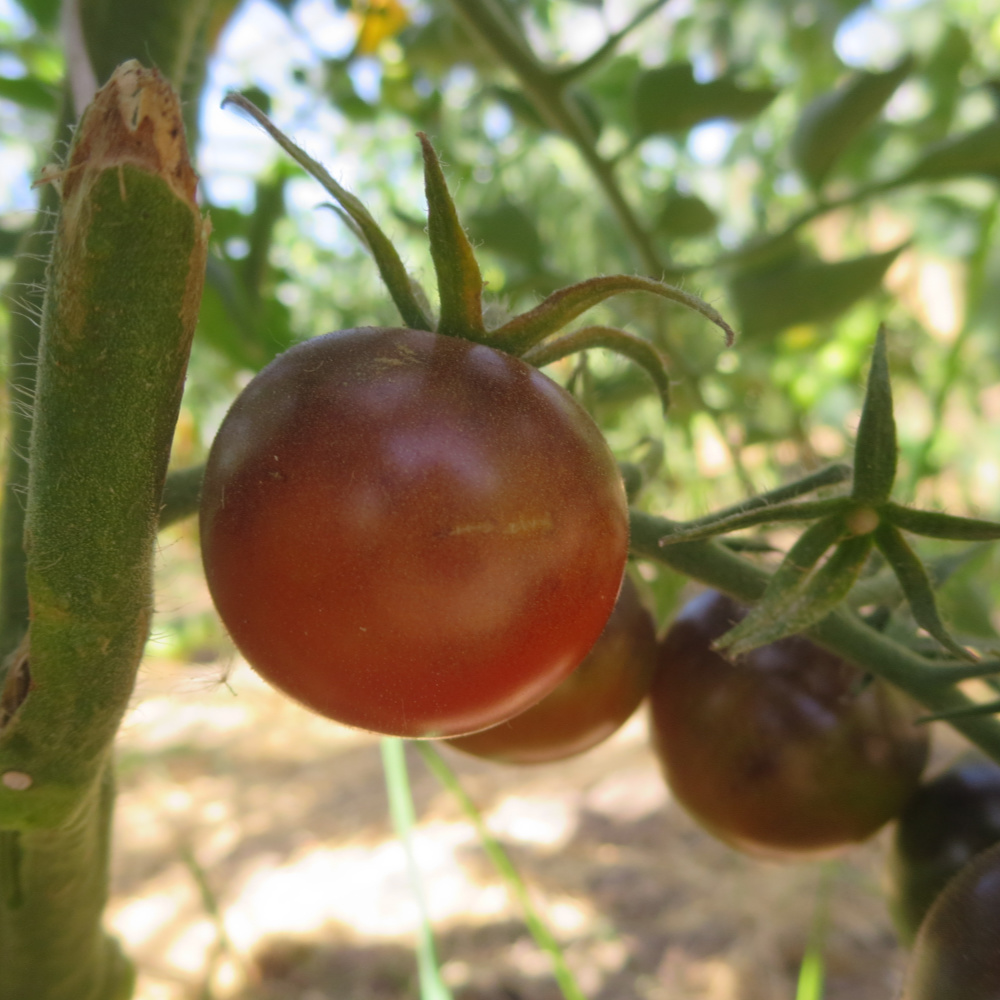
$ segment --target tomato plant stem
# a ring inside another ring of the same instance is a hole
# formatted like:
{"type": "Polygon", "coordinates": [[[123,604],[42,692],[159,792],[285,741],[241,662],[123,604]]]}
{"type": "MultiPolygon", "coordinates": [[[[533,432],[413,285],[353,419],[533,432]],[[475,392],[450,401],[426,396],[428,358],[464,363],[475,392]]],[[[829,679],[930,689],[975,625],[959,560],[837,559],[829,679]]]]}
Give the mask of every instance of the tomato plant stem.
{"type": "Polygon", "coordinates": [[[208,229],[194,200],[195,176],[188,163],[178,99],[162,76],[132,63],[121,67],[81,120],[65,169],[57,172],[62,197],[40,330],[24,532],[31,623],[0,698],[0,1000],[117,1000],[131,992],[130,967],[101,928],[100,915],[107,897],[107,863],[113,794],[110,747],[131,695],[152,609],[152,559],[158,511],[203,279],[208,229]]]}

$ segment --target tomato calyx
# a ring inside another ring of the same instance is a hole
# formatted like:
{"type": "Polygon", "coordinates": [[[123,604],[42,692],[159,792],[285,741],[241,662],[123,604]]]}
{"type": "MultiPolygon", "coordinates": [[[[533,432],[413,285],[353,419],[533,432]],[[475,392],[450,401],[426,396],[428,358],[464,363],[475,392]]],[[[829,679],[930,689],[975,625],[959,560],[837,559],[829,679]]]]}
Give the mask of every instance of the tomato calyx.
{"type": "Polygon", "coordinates": [[[469,340],[523,358],[538,367],[590,347],[602,347],[620,354],[643,367],[654,382],[665,409],[669,402],[669,380],[665,358],[655,346],[616,327],[592,326],[558,337],[560,330],[583,313],[619,293],[641,291],[672,300],[702,315],[724,331],[727,347],[736,339],[733,329],[717,311],[697,296],[664,282],[638,276],[620,275],[595,277],[556,291],[535,307],[492,328],[486,326],[482,300],[484,281],[473,249],[460,220],[436,152],[425,133],[417,133],[423,152],[430,250],[437,279],[440,313],[436,321],[430,312],[424,296],[389,239],[359,199],[337,183],[327,170],[288,138],[247,98],[235,92],[226,96],[222,106],[234,105],[249,115],[269,133],[285,151],[333,196],[342,214],[371,253],[396,307],[407,327],[469,340]]]}
{"type": "Polygon", "coordinates": [[[897,440],[890,383],[885,329],[878,329],[856,443],[850,493],[813,500],[799,500],[813,489],[843,481],[843,467],[834,467],[826,478],[804,480],[770,504],[758,498],[740,508],[724,510],[687,524],[677,524],[660,541],[661,546],[692,542],[763,524],[798,521],[811,522],[791,548],[767,584],[759,603],[741,622],[715,642],[734,657],[809,628],[835,610],[850,595],[866,567],[873,549],[877,549],[898,583],[916,625],[932,637],[944,651],[957,661],[949,677],[958,678],[970,663],[977,674],[995,672],[950,634],[938,611],[931,575],[902,532],[953,540],[984,541],[1000,538],[1000,523],[915,509],[890,501],[896,474],[897,440]]]}

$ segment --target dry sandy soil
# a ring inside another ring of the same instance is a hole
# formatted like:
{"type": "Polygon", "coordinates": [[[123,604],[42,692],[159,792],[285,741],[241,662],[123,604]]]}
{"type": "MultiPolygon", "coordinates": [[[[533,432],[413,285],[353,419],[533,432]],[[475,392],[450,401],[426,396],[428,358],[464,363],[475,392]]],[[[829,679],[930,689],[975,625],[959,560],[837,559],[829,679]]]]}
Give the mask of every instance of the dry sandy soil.
{"type": "MultiPolygon", "coordinates": [[[[312,716],[264,686],[238,659],[199,665],[149,659],[119,740],[120,794],[116,825],[115,872],[109,922],[140,966],[138,1000],[394,1000],[419,996],[414,947],[420,921],[405,856],[389,822],[378,740],[312,716]]],[[[517,770],[442,751],[524,877],[588,1000],[791,1000],[823,882],[831,892],[824,1000],[891,1000],[898,996],[906,957],[896,942],[879,888],[886,835],[831,862],[775,863],[745,857],[707,836],[671,800],[646,743],[645,720],[640,714],[604,746],[564,764],[517,770]]],[[[480,847],[473,826],[411,748],[408,756],[418,823],[413,842],[445,980],[457,1000],[554,1000],[560,995],[547,958],[532,942],[518,907],[480,847]]],[[[160,597],[162,614],[195,613],[208,601],[184,537],[170,544],[176,565],[160,597]]]]}

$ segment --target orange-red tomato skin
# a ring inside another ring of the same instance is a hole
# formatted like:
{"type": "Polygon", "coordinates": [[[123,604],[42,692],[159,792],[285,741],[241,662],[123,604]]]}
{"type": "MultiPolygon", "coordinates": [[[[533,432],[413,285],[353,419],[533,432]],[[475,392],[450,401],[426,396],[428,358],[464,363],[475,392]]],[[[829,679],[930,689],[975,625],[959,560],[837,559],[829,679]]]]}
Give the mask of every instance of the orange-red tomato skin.
{"type": "Polygon", "coordinates": [[[264,678],[316,711],[352,726],[405,737],[450,736],[493,726],[541,699],[575,669],[599,635],[615,603],[627,553],[627,509],[618,469],[596,425],[568,393],[532,367],[508,355],[463,340],[405,329],[360,328],[314,338],[281,355],[249,384],[224,420],[208,459],[201,512],[203,558],[212,598],[240,651],[264,678]]]}

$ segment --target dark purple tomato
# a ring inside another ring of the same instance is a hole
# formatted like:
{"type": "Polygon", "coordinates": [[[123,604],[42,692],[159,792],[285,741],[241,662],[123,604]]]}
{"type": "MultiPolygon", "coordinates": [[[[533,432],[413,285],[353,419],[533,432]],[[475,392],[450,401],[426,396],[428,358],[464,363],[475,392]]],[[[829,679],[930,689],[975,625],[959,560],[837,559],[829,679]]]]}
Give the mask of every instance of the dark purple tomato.
{"type": "Polygon", "coordinates": [[[930,908],[916,938],[908,973],[904,1000],[1000,1000],[1000,843],[978,854],[946,885],[930,908]]]}
{"type": "Polygon", "coordinates": [[[899,816],[890,851],[887,868],[890,911],[901,939],[907,945],[911,944],[928,909],[949,880],[977,854],[1000,841],[1000,765],[985,757],[970,754],[918,789],[899,816]]]}
{"type": "Polygon", "coordinates": [[[407,329],[359,328],[322,336],[298,345],[269,364],[237,398],[219,430],[208,460],[201,506],[202,551],[208,584],[221,617],[246,660],[271,683],[317,712],[348,725],[406,737],[447,737],[493,726],[541,700],[574,670],[599,636],[612,610],[622,579],[628,544],[627,507],[616,463],[594,422],[566,391],[519,359],[460,339],[407,329]]]}
{"type": "Polygon", "coordinates": [[[901,694],[876,681],[868,683],[857,668],[798,636],[767,645],[732,661],[711,648],[713,642],[746,614],[731,598],[717,592],[707,590],[683,608],[662,641],[650,695],[654,745],[673,795],[707,829],[733,846],[762,855],[785,856],[824,851],[867,838],[899,812],[917,785],[929,751],[926,729],[914,725],[911,704],[901,694]]]}
{"type": "Polygon", "coordinates": [[[580,754],[607,739],[633,714],[647,693],[656,657],[655,623],[627,574],[612,614],[600,637],[577,669],[540,702],[498,726],[447,741],[453,746],[472,755],[503,763],[524,765],[553,762],[580,754]]]}

